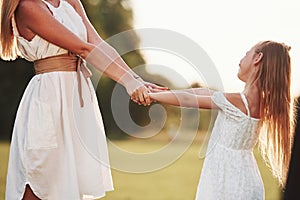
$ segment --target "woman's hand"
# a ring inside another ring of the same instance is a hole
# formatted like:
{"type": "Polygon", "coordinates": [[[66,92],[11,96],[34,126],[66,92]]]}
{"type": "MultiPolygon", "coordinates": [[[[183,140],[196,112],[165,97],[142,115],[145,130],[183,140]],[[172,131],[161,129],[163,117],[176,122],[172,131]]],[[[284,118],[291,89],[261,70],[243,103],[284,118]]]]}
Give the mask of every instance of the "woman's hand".
{"type": "Polygon", "coordinates": [[[148,93],[151,91],[145,86],[147,85],[144,85],[138,88],[133,92],[131,96],[131,100],[140,105],[142,104],[142,105],[146,106],[151,104],[152,103],[152,99],[151,101],[150,97],[148,93]]]}
{"type": "Polygon", "coordinates": [[[144,85],[152,92],[153,91],[157,91],[157,92],[162,91],[166,91],[170,88],[164,86],[160,86],[153,83],[148,82],[144,81],[143,80],[144,85]]]}
{"type": "Polygon", "coordinates": [[[144,106],[149,105],[154,101],[149,97],[149,92],[159,92],[168,90],[168,88],[166,87],[156,85],[156,84],[144,81],[140,78],[137,80],[140,80],[145,88],[139,88],[131,95],[131,99],[136,103],[144,105],[144,106]],[[145,89],[146,87],[146,91],[145,89]]]}

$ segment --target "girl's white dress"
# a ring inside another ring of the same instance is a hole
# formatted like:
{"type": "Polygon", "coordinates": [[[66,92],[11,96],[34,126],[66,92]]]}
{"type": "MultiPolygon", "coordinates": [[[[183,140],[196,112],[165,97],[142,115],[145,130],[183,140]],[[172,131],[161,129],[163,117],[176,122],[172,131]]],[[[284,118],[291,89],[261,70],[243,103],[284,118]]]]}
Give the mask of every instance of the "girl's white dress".
{"type": "MultiPolygon", "coordinates": [[[[105,132],[94,89],[90,80],[86,81],[81,73],[82,94],[84,102],[84,107],[80,107],[76,72],[51,72],[35,75],[29,83],[24,93],[18,109],[14,126],[10,150],[6,190],[6,200],[21,200],[24,192],[25,185],[29,184],[33,191],[40,199],[55,200],[70,200],[93,199],[105,196],[105,192],[113,189],[105,132]]],[[[36,35],[30,42],[19,35],[13,18],[13,31],[17,41],[21,56],[30,61],[66,53],[68,51],[48,42],[36,35]]],[[[87,41],[87,32],[81,18],[68,2],[61,0],[57,8],[44,1],[56,19],[75,34],[83,40],[87,41]]]]}
{"type": "Polygon", "coordinates": [[[243,93],[241,96],[247,110],[247,115],[245,114],[226,99],[223,93],[219,92],[215,92],[212,97],[213,102],[220,108],[212,133],[209,143],[198,187],[196,199],[199,200],[264,200],[264,187],[255,158],[253,154],[253,149],[258,140],[259,135],[257,130],[258,119],[252,118],[251,119],[247,101],[243,93]]]}

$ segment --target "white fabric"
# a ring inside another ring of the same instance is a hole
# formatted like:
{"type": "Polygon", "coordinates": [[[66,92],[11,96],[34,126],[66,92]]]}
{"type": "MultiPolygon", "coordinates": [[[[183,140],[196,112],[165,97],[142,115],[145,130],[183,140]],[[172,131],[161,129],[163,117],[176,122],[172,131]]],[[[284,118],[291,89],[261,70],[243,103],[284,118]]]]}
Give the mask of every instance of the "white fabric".
{"type": "Polygon", "coordinates": [[[264,187],[256,161],[253,153],[253,149],[258,140],[257,124],[260,120],[250,117],[248,106],[245,96],[241,94],[243,100],[248,113],[245,114],[227,100],[223,93],[219,92],[215,92],[212,97],[213,102],[220,108],[212,133],[207,151],[206,156],[202,170],[196,198],[198,200],[264,200],[264,187]]]}
{"type": "MultiPolygon", "coordinates": [[[[105,192],[113,189],[111,174],[109,163],[105,133],[94,89],[90,80],[82,82],[82,94],[85,105],[81,109],[78,94],[76,72],[51,72],[34,76],[28,85],[24,93],[18,109],[14,127],[10,151],[6,191],[6,200],[21,200],[23,195],[26,183],[30,185],[34,192],[40,199],[55,200],[70,200],[93,199],[105,196],[105,192]]],[[[66,50],[51,44],[38,36],[29,41],[19,36],[16,25],[13,19],[13,30],[16,35],[21,55],[30,61],[55,55],[66,53],[66,50]]],[[[87,40],[87,35],[85,27],[80,17],[68,2],[61,0],[60,5],[56,8],[45,2],[57,20],[83,40],[87,40]]]]}

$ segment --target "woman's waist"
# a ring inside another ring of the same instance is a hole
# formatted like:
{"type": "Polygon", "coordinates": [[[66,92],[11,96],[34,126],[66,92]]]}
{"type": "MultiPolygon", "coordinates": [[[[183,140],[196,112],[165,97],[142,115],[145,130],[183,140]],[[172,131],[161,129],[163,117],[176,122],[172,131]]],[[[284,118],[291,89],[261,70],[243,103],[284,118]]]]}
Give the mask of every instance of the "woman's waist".
{"type": "MultiPolygon", "coordinates": [[[[47,84],[49,87],[51,86],[55,87],[54,86],[62,85],[60,86],[67,85],[78,85],[78,74],[76,73],[80,73],[80,77],[81,75],[82,79],[84,78],[82,72],[72,71],[51,71],[43,73],[37,74],[36,74],[32,77],[29,83],[30,83],[36,86],[33,87],[37,87],[39,85],[43,85],[47,84]]],[[[86,81],[81,81],[80,85],[81,84],[85,84],[83,85],[89,84],[87,85],[92,84],[90,77],[88,77],[87,76],[86,81]]]]}
{"type": "Polygon", "coordinates": [[[51,56],[37,60],[34,61],[34,69],[36,74],[40,74],[45,73],[59,71],[76,71],[78,67],[82,62],[81,62],[80,58],[74,55],[64,54],[59,55],[51,56]]]}

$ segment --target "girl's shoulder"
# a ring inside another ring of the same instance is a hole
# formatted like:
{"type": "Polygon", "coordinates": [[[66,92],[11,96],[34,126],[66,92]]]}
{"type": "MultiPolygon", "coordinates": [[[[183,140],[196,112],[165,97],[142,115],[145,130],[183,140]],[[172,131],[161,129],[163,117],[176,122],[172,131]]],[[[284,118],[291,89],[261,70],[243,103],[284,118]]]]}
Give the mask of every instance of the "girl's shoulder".
{"type": "Polygon", "coordinates": [[[238,109],[245,114],[246,114],[247,116],[249,111],[249,115],[253,118],[258,119],[260,118],[260,115],[259,102],[257,98],[254,94],[250,95],[247,95],[243,93],[224,93],[224,95],[228,102],[229,102],[238,109]]]}
{"type": "Polygon", "coordinates": [[[242,98],[242,94],[240,93],[224,93],[224,95],[227,100],[228,101],[234,106],[244,113],[245,114],[247,115],[248,114],[246,106],[242,98]]]}
{"type": "Polygon", "coordinates": [[[225,113],[244,117],[245,116],[249,116],[254,119],[259,119],[259,102],[256,102],[256,98],[255,100],[254,97],[249,98],[248,96],[242,93],[231,93],[215,92],[212,96],[212,100],[219,108],[225,112],[225,113]]]}

